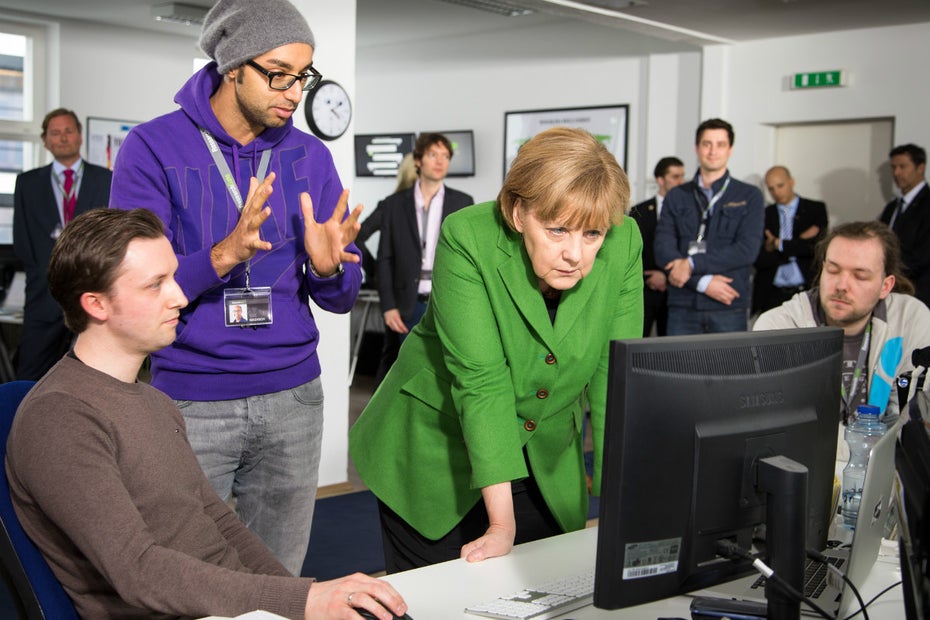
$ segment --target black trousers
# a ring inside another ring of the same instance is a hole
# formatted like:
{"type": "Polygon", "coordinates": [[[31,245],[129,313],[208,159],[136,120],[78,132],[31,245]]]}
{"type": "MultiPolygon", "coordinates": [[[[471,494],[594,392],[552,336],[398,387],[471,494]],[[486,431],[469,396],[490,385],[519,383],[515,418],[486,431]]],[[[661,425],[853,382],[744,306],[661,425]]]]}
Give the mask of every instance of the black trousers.
{"type": "MultiPolygon", "coordinates": [[[[424,537],[380,500],[378,500],[386,569],[387,573],[398,572],[459,558],[462,546],[482,536],[487,530],[489,519],[481,499],[448,534],[435,541],[424,537]]],[[[564,533],[546,505],[538,486],[533,478],[511,483],[516,525],[515,545],[564,533]]]]}

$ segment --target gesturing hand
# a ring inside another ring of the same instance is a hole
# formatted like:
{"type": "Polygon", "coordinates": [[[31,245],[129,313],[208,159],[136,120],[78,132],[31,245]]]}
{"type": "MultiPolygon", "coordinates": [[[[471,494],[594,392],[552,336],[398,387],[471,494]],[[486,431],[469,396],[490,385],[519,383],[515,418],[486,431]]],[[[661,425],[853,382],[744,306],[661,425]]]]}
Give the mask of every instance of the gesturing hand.
{"type": "Polygon", "coordinates": [[[218,275],[222,278],[237,265],[250,259],[260,250],[268,251],[272,249],[272,243],[261,239],[260,232],[261,226],[271,214],[271,209],[265,204],[272,191],[272,184],[276,175],[270,172],[260,184],[254,176],[250,180],[249,191],[236,226],[228,236],[213,247],[211,251],[211,262],[218,275]]]}
{"type": "Polygon", "coordinates": [[[358,218],[363,208],[361,204],[357,205],[348,218],[343,219],[347,210],[348,190],[343,190],[332,216],[325,222],[319,224],[314,217],[312,200],[308,193],[301,193],[300,198],[305,227],[304,240],[305,248],[316,273],[324,277],[330,276],[336,273],[341,262],[359,263],[360,257],[344,249],[354,241],[360,229],[358,218]]]}

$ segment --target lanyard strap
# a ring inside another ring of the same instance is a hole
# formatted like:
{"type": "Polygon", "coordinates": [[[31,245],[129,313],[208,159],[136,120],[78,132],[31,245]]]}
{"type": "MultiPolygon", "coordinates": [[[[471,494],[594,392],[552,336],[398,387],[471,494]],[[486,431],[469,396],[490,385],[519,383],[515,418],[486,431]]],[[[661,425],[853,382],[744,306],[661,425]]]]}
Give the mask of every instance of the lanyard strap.
{"type": "Polygon", "coordinates": [[[62,195],[63,201],[69,201],[76,196],[79,179],[81,178],[84,166],[84,162],[82,159],[78,167],[78,168],[74,170],[73,184],[69,191],[65,192],[63,175],[64,171],[60,174],[53,172],[52,175],[55,182],[62,195]]]}
{"type": "MultiPolygon", "coordinates": [[[[730,182],[731,177],[727,176],[727,177],[720,191],[710,199],[707,206],[703,211],[701,215],[701,222],[697,237],[697,241],[700,242],[704,239],[707,224],[714,206],[721,198],[726,191],[730,182]]],[[[696,187],[695,192],[697,194],[703,194],[700,189],[696,187]]]]}
{"type": "MultiPolygon", "coordinates": [[[[229,165],[223,157],[218,144],[215,139],[209,131],[201,127],[200,132],[209,151],[223,178],[226,187],[240,215],[244,206],[244,202],[229,165]]],[[[266,149],[261,154],[258,168],[256,172],[256,177],[260,183],[265,178],[270,161],[271,149],[266,149]]],[[[245,278],[245,286],[246,290],[250,289],[250,258],[246,261],[245,278]]]]}
{"type": "Polygon", "coordinates": [[[850,411],[851,401],[855,396],[856,390],[867,361],[872,325],[870,320],[865,331],[850,386],[849,394],[841,382],[841,395],[845,406],[844,417],[844,424],[847,422],[850,411]]]}

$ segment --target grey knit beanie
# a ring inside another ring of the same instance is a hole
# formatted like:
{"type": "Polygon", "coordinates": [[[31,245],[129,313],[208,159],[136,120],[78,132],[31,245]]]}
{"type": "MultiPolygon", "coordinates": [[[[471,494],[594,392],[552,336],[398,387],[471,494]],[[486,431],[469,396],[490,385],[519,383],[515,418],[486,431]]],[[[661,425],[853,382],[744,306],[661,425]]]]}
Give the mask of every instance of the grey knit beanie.
{"type": "Polygon", "coordinates": [[[315,47],[314,36],[305,19],[288,0],[220,0],[206,15],[200,40],[200,46],[206,54],[217,62],[219,74],[223,74],[247,61],[268,51],[289,43],[302,42],[315,47]]]}

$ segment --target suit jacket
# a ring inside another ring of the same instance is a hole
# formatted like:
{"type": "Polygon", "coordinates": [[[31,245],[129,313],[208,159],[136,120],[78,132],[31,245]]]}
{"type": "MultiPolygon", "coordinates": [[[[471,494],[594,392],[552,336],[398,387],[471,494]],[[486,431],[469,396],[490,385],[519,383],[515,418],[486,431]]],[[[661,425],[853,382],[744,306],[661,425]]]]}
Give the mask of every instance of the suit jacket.
{"type": "MultiPolygon", "coordinates": [[[[62,320],[60,308],[48,291],[46,275],[52,249],[62,226],[56,198],[52,186],[52,164],[21,173],[16,180],[14,194],[14,248],[17,256],[23,263],[26,274],[26,294],[24,314],[29,319],[51,322],[62,320]]],[[[75,208],[75,216],[95,208],[108,206],[112,174],[109,169],[85,162],[75,208]]]]}
{"type": "MultiPolygon", "coordinates": [[[[382,313],[397,308],[404,320],[408,319],[415,308],[422,261],[422,249],[417,221],[414,193],[415,188],[409,188],[391,195],[380,202],[376,210],[381,212],[381,232],[379,240],[377,263],[377,282],[382,313]]],[[[469,195],[446,186],[443,204],[442,219],[461,208],[474,204],[473,198],[469,195]]]]}
{"type": "MultiPolygon", "coordinates": [[[[893,228],[900,242],[903,261],[907,270],[908,277],[914,282],[916,289],[915,296],[930,307],[930,253],[926,245],[930,239],[930,185],[926,185],[915,197],[904,213],[896,219],[893,228]]],[[[879,219],[886,224],[890,222],[893,213],[897,205],[897,201],[891,201],[884,208],[879,219]]]]}
{"type": "MultiPolygon", "coordinates": [[[[813,276],[812,270],[816,243],[825,237],[828,226],[828,217],[825,202],[799,198],[798,206],[793,221],[793,240],[783,241],[783,250],[770,252],[763,247],[760,251],[755,263],[756,269],[752,302],[753,312],[773,307],[772,300],[777,298],[774,289],[774,279],[779,266],[789,263],[791,257],[796,257],[796,261],[804,278],[804,287],[809,289],[813,276]],[[800,239],[800,234],[812,226],[816,226],[820,229],[818,235],[811,239],[800,239]]],[[[776,237],[780,237],[780,220],[777,204],[770,204],[765,209],[765,229],[769,231],[776,237]]]]}
{"type": "Polygon", "coordinates": [[[448,217],[443,225],[433,275],[433,292],[425,315],[406,338],[396,362],[350,432],[350,452],[362,479],[381,500],[424,536],[435,540],[448,533],[481,498],[480,488],[529,476],[523,446],[534,476],[553,515],[565,531],[583,528],[586,519],[587,496],[581,431],[586,407],[590,404],[595,454],[595,485],[599,485],[610,339],[641,337],[642,325],[641,237],[631,219],[609,230],[589,275],[563,294],[552,324],[521,237],[505,225],[494,202],[472,206],[448,217]]]}
{"type": "Polygon", "coordinates": [[[643,241],[643,246],[642,261],[644,270],[662,270],[664,266],[660,266],[656,263],[654,248],[655,233],[658,219],[657,204],[657,200],[655,196],[632,207],[630,211],[630,216],[637,222],[643,241]]]}

